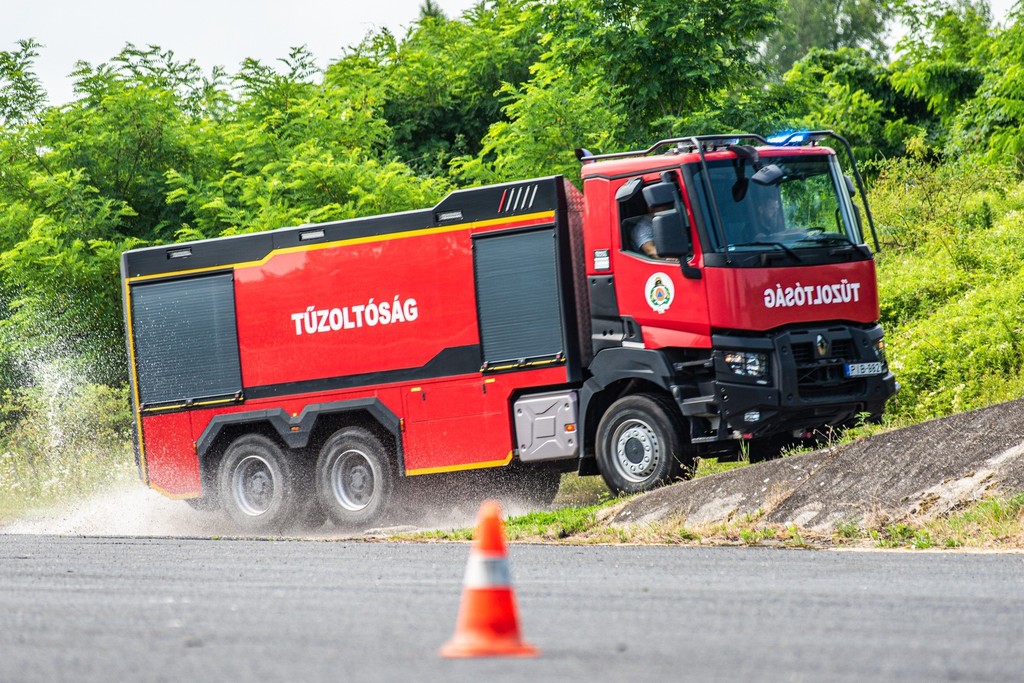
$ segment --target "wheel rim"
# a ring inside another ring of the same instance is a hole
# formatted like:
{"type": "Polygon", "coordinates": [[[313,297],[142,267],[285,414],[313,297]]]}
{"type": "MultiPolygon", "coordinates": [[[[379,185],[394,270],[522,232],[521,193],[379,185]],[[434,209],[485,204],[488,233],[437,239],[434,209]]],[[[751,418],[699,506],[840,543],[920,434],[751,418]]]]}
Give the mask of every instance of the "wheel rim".
{"type": "Polygon", "coordinates": [[[375,488],[374,472],[371,463],[365,454],[356,450],[347,450],[334,459],[329,472],[331,488],[337,502],[345,509],[351,511],[359,511],[367,507],[373,499],[375,488]]]}
{"type": "Polygon", "coordinates": [[[270,508],[273,502],[276,485],[273,472],[268,461],[260,456],[252,455],[245,457],[236,465],[232,480],[232,489],[237,506],[244,514],[255,517],[266,513],[270,508]]]}
{"type": "Polygon", "coordinates": [[[661,446],[656,432],[646,423],[636,419],[624,421],[614,432],[614,442],[616,463],[622,476],[631,482],[642,482],[649,478],[658,466],[661,455],[661,446]]]}

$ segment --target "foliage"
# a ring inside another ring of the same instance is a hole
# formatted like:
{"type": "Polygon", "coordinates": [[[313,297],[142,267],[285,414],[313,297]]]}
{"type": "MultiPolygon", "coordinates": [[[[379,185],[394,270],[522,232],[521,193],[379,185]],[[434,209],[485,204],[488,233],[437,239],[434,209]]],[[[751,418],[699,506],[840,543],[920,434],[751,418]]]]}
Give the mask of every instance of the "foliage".
{"type": "Polygon", "coordinates": [[[19,50],[13,51],[0,51],[0,127],[14,127],[26,124],[39,112],[46,99],[42,86],[34,72],[34,60],[38,57],[40,44],[30,38],[18,41],[19,50]]]}
{"type": "Polygon", "coordinates": [[[543,64],[535,68],[536,76],[519,91],[506,86],[504,92],[512,97],[512,102],[504,109],[511,121],[494,123],[483,140],[483,149],[478,157],[463,157],[453,162],[453,170],[461,180],[476,183],[507,181],[536,175],[561,174],[571,178],[578,174],[579,164],[572,152],[575,146],[599,149],[612,144],[619,136],[625,124],[624,117],[613,92],[599,79],[569,78],[561,68],[543,64]]]}
{"type": "Polygon", "coordinates": [[[1024,304],[1024,265],[1020,258],[1024,245],[1018,222],[1024,206],[1024,190],[1009,170],[991,166],[979,174],[977,157],[940,165],[902,159],[884,164],[873,194],[874,210],[886,248],[879,262],[882,319],[887,331],[890,361],[903,389],[890,403],[890,416],[897,421],[914,422],[1021,396],[1024,388],[1024,333],[1020,313],[1024,304]]]}
{"type": "Polygon", "coordinates": [[[39,369],[45,380],[34,388],[5,391],[0,418],[6,425],[0,438],[0,519],[4,519],[28,506],[37,506],[90,493],[113,482],[127,480],[134,474],[129,447],[129,405],[126,387],[112,388],[104,385],[80,384],[64,371],[54,366],[39,369]]]}
{"type": "Polygon", "coordinates": [[[529,79],[529,68],[540,52],[526,22],[521,21],[525,0],[502,0],[475,5],[459,20],[448,20],[440,11],[423,5],[420,18],[401,41],[386,31],[372,34],[327,70],[326,79],[331,84],[356,83],[380,103],[382,116],[388,121],[392,135],[391,146],[393,153],[418,171],[429,175],[443,174],[448,160],[457,155],[477,155],[489,126],[504,119],[501,99],[495,95],[506,85],[513,89],[529,79]]]}
{"type": "MultiPolygon", "coordinates": [[[[610,93],[614,93],[630,125],[625,144],[649,143],[651,138],[670,131],[674,120],[701,108],[723,88],[750,86],[761,71],[754,59],[762,36],[777,26],[777,0],[696,0],[683,4],[661,0],[630,0],[622,2],[599,0],[563,0],[537,3],[533,10],[534,21],[545,29],[540,42],[547,48],[541,63],[550,65],[570,79],[583,75],[591,80],[599,75],[610,93]]],[[[541,71],[541,77],[551,77],[546,71],[541,71]]]]}
{"type": "Polygon", "coordinates": [[[787,0],[780,14],[781,24],[765,43],[763,62],[778,74],[784,73],[814,48],[834,51],[843,48],[862,48],[876,61],[882,61],[888,49],[884,40],[888,21],[893,11],[892,3],[873,0],[838,0],[834,2],[821,2],[817,0],[787,0]]]}
{"type": "Polygon", "coordinates": [[[931,110],[943,115],[950,115],[977,90],[981,80],[981,69],[974,61],[988,41],[991,18],[987,3],[966,2],[950,5],[926,0],[922,2],[909,2],[903,8],[908,30],[907,34],[895,48],[900,58],[895,62],[892,82],[897,88],[924,100],[931,110]]]}
{"type": "Polygon", "coordinates": [[[906,140],[925,133],[927,111],[920,103],[896,91],[889,83],[890,71],[886,66],[878,64],[866,51],[856,48],[842,48],[835,50],[813,49],[786,74],[779,89],[790,93],[788,116],[797,129],[833,129],[839,131],[851,141],[857,157],[862,160],[903,154],[906,140]]]}
{"type": "Polygon", "coordinates": [[[1024,7],[1017,2],[1009,18],[1009,25],[990,39],[981,43],[972,63],[983,72],[983,78],[973,97],[957,112],[952,134],[958,143],[953,151],[983,147],[989,150],[988,161],[1010,160],[1015,164],[1018,172],[1024,171],[1024,89],[1021,82],[1024,71],[1024,24],[1020,23],[1024,15],[1024,7]]]}
{"type": "Polygon", "coordinates": [[[983,53],[989,41],[990,13],[987,3],[968,0],[949,4],[927,0],[910,0],[901,7],[908,31],[895,48],[898,58],[892,66],[889,81],[898,92],[924,102],[934,117],[929,126],[928,137],[932,145],[945,145],[951,126],[965,103],[975,96],[983,78],[983,53]]]}

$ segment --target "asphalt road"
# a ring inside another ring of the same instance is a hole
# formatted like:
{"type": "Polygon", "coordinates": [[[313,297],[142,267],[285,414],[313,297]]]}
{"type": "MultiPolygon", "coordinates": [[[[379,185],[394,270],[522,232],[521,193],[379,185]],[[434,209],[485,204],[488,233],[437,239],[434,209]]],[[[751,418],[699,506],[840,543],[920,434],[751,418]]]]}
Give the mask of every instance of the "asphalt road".
{"type": "Polygon", "coordinates": [[[543,651],[539,660],[440,660],[436,650],[453,634],[468,546],[318,541],[257,541],[166,538],[115,538],[2,535],[0,539],[0,682],[29,681],[530,681],[1024,681],[1024,555],[898,552],[834,552],[731,548],[511,546],[511,562],[525,638],[543,651]]]}

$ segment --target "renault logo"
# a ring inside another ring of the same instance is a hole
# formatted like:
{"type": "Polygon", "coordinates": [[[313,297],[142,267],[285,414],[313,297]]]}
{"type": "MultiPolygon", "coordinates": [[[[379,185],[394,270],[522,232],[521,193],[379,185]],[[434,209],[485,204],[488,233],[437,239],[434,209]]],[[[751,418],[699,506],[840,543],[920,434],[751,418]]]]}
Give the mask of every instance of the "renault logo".
{"type": "Polygon", "coordinates": [[[816,339],[816,344],[815,348],[819,357],[827,357],[829,350],[829,342],[823,335],[819,334],[816,339]]]}

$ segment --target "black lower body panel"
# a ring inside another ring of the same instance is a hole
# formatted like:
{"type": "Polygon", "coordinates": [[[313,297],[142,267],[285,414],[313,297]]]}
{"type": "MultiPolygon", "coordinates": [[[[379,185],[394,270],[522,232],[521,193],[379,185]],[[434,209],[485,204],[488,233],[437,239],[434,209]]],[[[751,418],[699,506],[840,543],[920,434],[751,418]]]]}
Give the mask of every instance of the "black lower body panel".
{"type": "Polygon", "coordinates": [[[763,336],[713,335],[715,378],[702,386],[701,396],[679,402],[694,426],[693,439],[695,443],[710,443],[732,439],[820,433],[828,428],[849,425],[862,418],[877,419],[884,409],[885,403],[899,388],[881,350],[882,329],[878,326],[837,325],[788,329],[763,336]],[[760,375],[739,374],[734,370],[736,354],[754,354],[753,366],[764,370],[760,375]]]}

